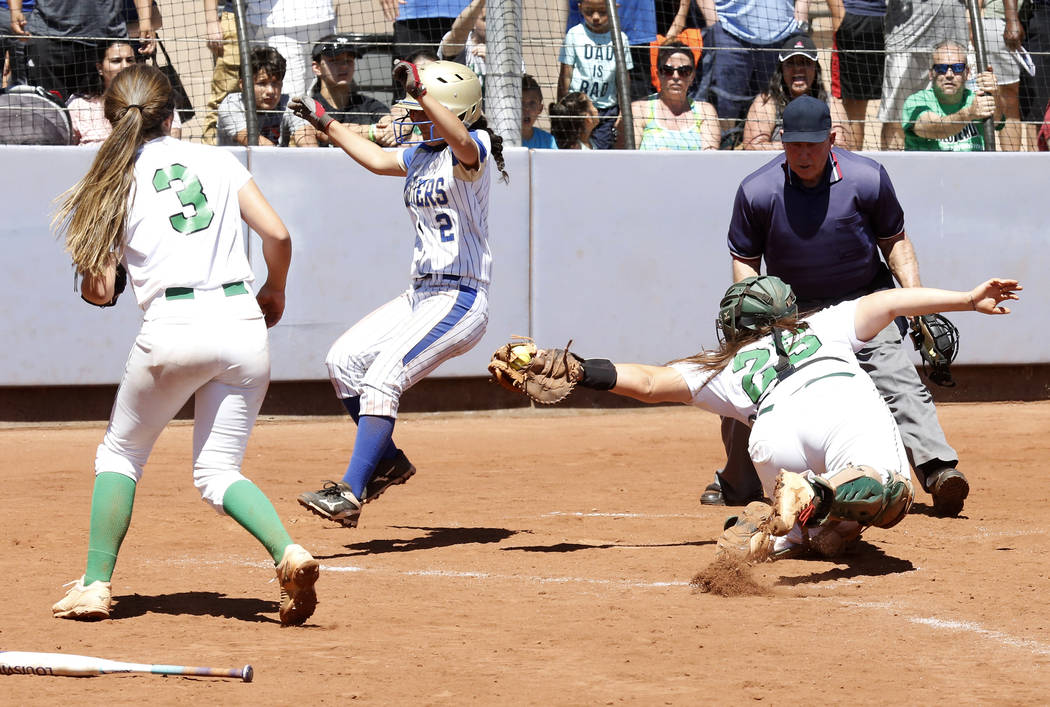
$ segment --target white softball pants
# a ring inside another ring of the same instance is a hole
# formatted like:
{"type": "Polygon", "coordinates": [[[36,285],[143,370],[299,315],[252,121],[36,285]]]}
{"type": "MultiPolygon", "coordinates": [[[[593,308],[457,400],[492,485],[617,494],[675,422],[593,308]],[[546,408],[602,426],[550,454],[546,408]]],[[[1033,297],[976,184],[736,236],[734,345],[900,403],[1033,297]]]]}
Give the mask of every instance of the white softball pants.
{"type": "Polygon", "coordinates": [[[396,417],[400,398],[404,391],[424,378],[444,361],[469,351],[483,336],[488,322],[487,288],[458,283],[427,280],[373,311],[343,334],[331,347],[325,362],[337,395],[340,399],[361,396],[361,415],[396,417]]]}
{"type": "Polygon", "coordinates": [[[767,496],[771,496],[779,469],[800,473],[809,470],[827,479],[849,465],[866,465],[878,470],[887,483],[893,473],[909,476],[910,469],[903,443],[892,415],[868,376],[859,373],[851,377],[834,377],[822,379],[790,395],[773,396],[773,409],[758,417],[751,431],[749,450],[767,496]]]}
{"type": "MultiPolygon", "coordinates": [[[[772,498],[776,477],[780,470],[802,473],[808,470],[832,482],[835,475],[849,466],[867,465],[876,470],[885,485],[898,476],[910,480],[910,467],[903,442],[892,414],[868,376],[859,373],[851,377],[832,377],[820,380],[790,395],[773,396],[773,410],[759,415],[752,429],[749,450],[767,497],[772,498]]],[[[802,541],[801,530],[797,525],[780,543],[796,544],[802,541]]],[[[842,535],[860,527],[852,522],[842,522],[836,529],[842,535]]]]}
{"type": "Polygon", "coordinates": [[[95,473],[116,472],[138,481],[157,437],[190,397],[194,395],[193,482],[204,500],[222,514],[222,499],[229,486],[243,478],[240,470],[247,442],[269,384],[270,369],[267,330],[255,299],[250,293],[226,298],[220,289],[209,298],[198,291],[194,300],[164,301],[163,295],[150,307],[129,356],[104,438],[97,450],[95,473]]]}

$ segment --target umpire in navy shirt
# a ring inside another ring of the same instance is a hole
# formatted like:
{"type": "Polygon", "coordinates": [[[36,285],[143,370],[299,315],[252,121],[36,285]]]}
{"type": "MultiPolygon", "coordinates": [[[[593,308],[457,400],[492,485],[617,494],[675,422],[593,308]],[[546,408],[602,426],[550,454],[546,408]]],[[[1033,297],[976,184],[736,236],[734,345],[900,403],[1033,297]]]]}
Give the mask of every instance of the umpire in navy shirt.
{"type": "MultiPolygon", "coordinates": [[[[894,276],[903,288],[921,286],[916,256],[904,228],[904,214],[886,170],[875,161],[835,147],[828,104],[804,95],[789,103],[782,114],[784,153],[745,178],[737,191],[728,238],[735,281],[759,274],[763,258],[768,273],[789,282],[797,296],[800,311],[811,311],[894,286],[894,276]]],[[[902,331],[892,323],[856,354],[861,366],[868,372],[895,417],[918,480],[933,497],[934,510],[940,515],[953,516],[960,514],[970,486],[957,467],[958,456],[946,440],[931,397],[901,345],[902,331]]],[[[724,418],[722,433],[729,458],[701,499],[706,504],[742,505],[762,495],[761,485],[747,452],[749,429],[741,423],[724,418]]]]}

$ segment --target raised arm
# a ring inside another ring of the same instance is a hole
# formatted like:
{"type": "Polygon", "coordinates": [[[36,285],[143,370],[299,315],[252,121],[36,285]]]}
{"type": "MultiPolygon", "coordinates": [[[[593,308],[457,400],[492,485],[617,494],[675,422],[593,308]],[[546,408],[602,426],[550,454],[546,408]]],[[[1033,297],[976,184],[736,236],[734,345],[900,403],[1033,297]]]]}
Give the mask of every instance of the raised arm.
{"type": "Polygon", "coordinates": [[[968,291],[954,291],[920,287],[910,287],[879,291],[859,298],[855,314],[855,326],[857,337],[862,341],[869,341],[898,316],[912,316],[953,311],[975,311],[991,315],[1009,314],[1010,309],[999,304],[1004,301],[1020,299],[1016,292],[1022,289],[1017,280],[993,278],[968,291]]]}
{"type": "Polygon", "coordinates": [[[242,219],[261,237],[263,244],[263,256],[267,266],[267,280],[258,292],[256,298],[264,314],[267,327],[272,327],[281,319],[285,305],[285,291],[287,275],[292,253],[291,240],[287,229],[278,215],[267,201],[253,180],[249,180],[237,193],[242,219]]]}
{"type": "Polygon", "coordinates": [[[454,114],[426,91],[420,80],[416,67],[408,62],[398,62],[394,69],[394,77],[397,82],[404,83],[407,95],[411,95],[417,101],[433,124],[434,135],[444,139],[460,164],[467,169],[478,168],[480,159],[480,149],[471,136],[465,124],[454,114]]]}
{"type": "Polygon", "coordinates": [[[455,19],[448,34],[444,38],[438,49],[438,55],[444,59],[454,59],[464,49],[466,41],[478,18],[484,10],[486,0],[473,0],[455,19]]]}

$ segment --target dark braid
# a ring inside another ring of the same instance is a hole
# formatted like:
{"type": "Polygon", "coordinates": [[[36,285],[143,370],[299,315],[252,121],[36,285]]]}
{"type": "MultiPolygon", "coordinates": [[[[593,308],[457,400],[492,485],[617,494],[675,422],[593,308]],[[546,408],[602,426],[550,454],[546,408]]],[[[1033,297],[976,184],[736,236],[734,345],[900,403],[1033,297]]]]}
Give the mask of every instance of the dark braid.
{"type": "Polygon", "coordinates": [[[491,153],[502,176],[500,180],[505,183],[509,181],[509,177],[505,169],[505,164],[503,154],[503,138],[492,130],[488,125],[486,118],[483,116],[470,126],[473,130],[484,130],[490,135],[491,149],[491,153]]]}

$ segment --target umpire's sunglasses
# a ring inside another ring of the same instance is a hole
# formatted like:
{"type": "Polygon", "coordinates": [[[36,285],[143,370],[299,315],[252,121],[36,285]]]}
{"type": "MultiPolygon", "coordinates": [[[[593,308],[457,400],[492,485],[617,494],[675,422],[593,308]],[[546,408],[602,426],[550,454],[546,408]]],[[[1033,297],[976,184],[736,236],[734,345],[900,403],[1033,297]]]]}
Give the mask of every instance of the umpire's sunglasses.
{"type": "Polygon", "coordinates": [[[959,62],[955,63],[940,63],[932,65],[932,70],[939,75],[945,75],[950,68],[955,75],[961,75],[966,69],[968,65],[964,62],[959,62]]]}
{"type": "Polygon", "coordinates": [[[693,74],[694,68],[688,65],[674,66],[666,64],[659,67],[661,75],[669,77],[676,74],[683,77],[693,74]]]}

